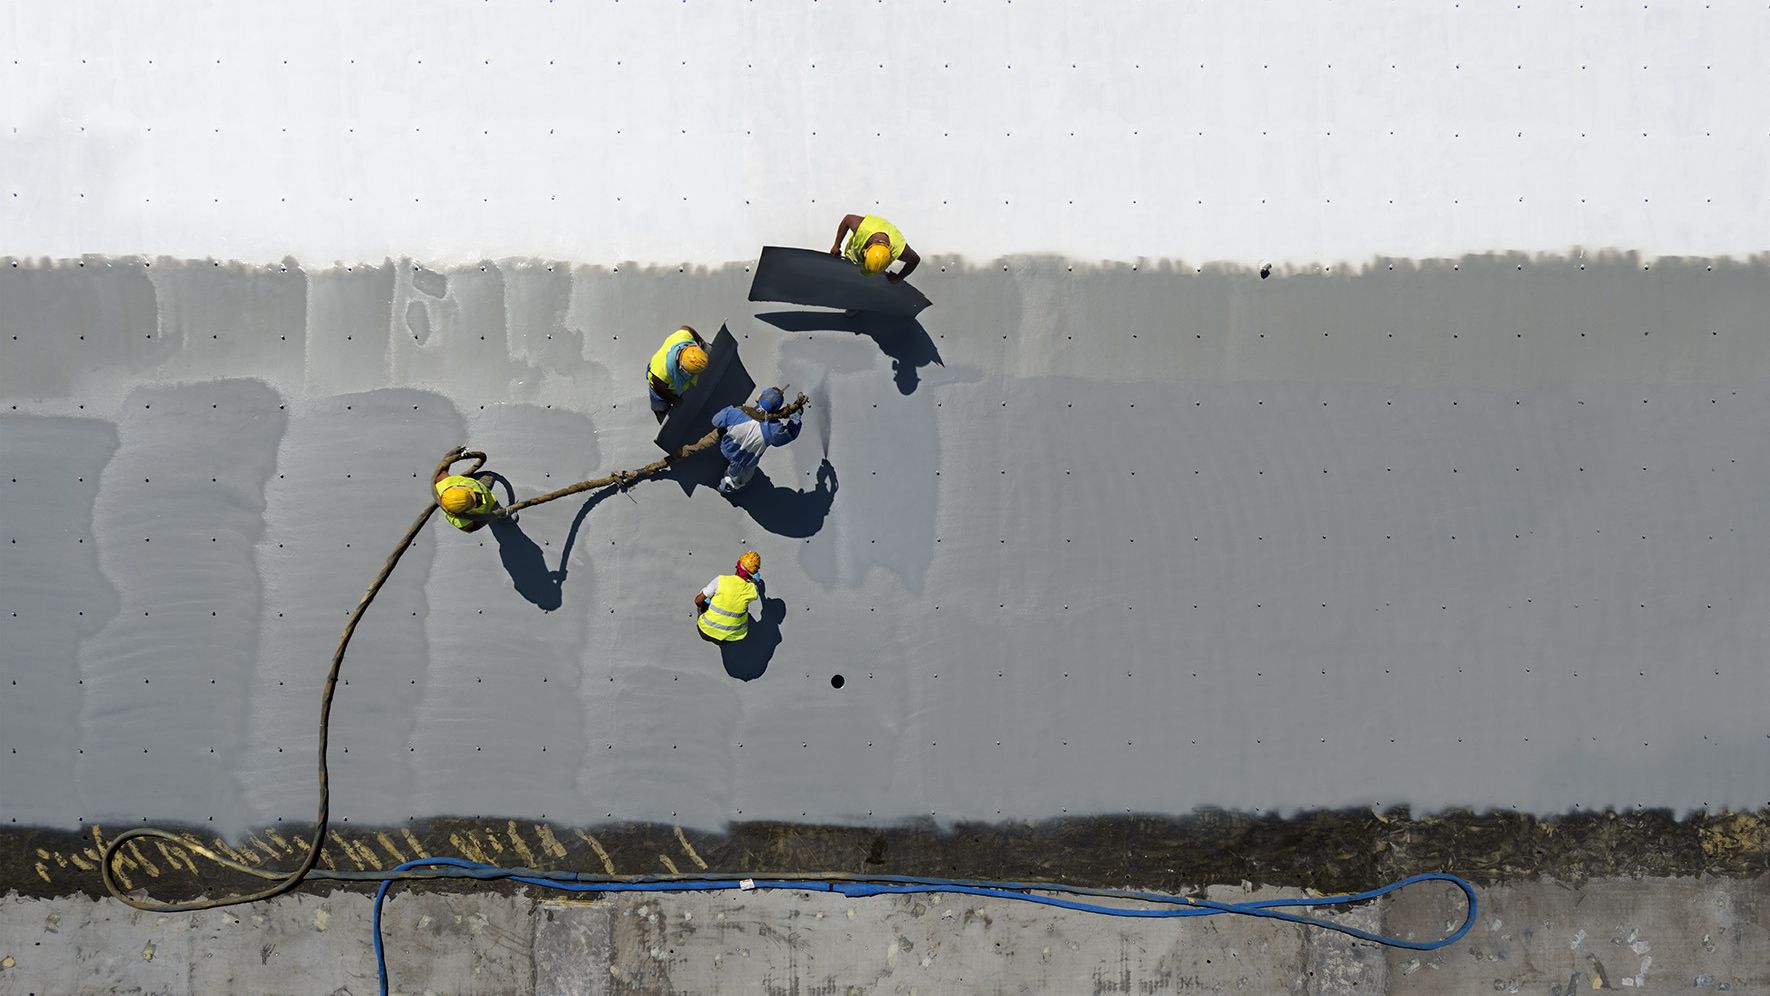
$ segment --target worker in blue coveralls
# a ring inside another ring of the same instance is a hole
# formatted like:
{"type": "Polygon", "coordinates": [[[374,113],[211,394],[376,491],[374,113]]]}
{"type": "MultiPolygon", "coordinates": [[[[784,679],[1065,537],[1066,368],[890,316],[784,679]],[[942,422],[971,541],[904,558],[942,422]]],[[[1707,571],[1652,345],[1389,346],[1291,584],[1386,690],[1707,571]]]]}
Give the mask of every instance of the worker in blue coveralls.
{"type": "MultiPolygon", "coordinates": [[[[782,446],[797,438],[802,430],[802,413],[796,411],[783,420],[757,421],[737,406],[728,406],[716,413],[711,422],[720,432],[720,450],[728,461],[728,467],[717,488],[723,494],[730,495],[746,487],[754,475],[763,452],[771,446],[782,446]]],[[[784,406],[784,394],[779,388],[771,387],[761,392],[755,407],[766,413],[779,412],[784,406]]]]}

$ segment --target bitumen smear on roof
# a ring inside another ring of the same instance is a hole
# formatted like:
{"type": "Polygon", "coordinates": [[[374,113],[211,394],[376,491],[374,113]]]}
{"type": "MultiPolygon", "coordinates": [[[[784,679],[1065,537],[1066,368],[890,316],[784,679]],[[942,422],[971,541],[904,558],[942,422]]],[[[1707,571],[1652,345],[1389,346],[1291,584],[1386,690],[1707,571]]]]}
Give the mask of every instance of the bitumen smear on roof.
{"type": "MultiPolygon", "coordinates": [[[[321,864],[352,872],[386,868],[421,855],[459,857],[491,864],[601,874],[831,872],[890,874],[989,880],[1048,881],[1184,893],[1209,884],[1247,882],[1328,893],[1348,893],[1423,872],[1453,872],[1480,884],[1547,878],[1576,885],[1592,878],[1710,875],[1751,879],[1770,870],[1770,810],[1678,817],[1667,811],[1571,813],[1548,817],[1462,810],[1420,817],[1402,808],[1316,811],[1284,816],[1206,810],[1183,818],[1129,815],[938,826],[928,821],[873,827],[747,821],[710,833],[662,823],[611,823],[585,827],[487,816],[435,818],[397,827],[336,827],[321,864]]],[[[75,831],[33,828],[0,830],[0,888],[35,897],[104,894],[94,865],[108,828],[75,831]]],[[[162,900],[245,889],[263,882],[227,871],[179,849],[147,844],[122,850],[126,884],[162,900]]],[[[201,843],[267,869],[290,867],[312,827],[277,824],[224,840],[200,825],[176,828],[201,843]]],[[[425,888],[478,888],[483,886],[440,881],[425,888]]],[[[325,880],[311,888],[367,888],[325,880]]]]}

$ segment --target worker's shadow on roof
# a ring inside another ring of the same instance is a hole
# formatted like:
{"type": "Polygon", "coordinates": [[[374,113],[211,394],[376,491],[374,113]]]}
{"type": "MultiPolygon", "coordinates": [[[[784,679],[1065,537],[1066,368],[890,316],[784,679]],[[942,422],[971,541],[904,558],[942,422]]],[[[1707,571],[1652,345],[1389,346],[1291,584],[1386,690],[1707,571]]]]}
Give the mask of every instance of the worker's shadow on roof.
{"type": "MultiPolygon", "coordinates": [[[[727,462],[716,447],[677,461],[656,476],[656,480],[670,480],[678,484],[686,495],[692,495],[697,487],[715,487],[722,474],[727,462]]],[[[709,420],[708,429],[712,428],[709,420]]]]}
{"type": "MultiPolygon", "coordinates": [[[[548,570],[544,551],[509,518],[493,520],[488,527],[498,544],[500,559],[518,593],[542,610],[549,612],[559,608],[563,602],[562,585],[565,573],[548,570]]],[[[514,503],[513,486],[501,475],[488,471],[478,475],[483,479],[489,479],[494,488],[502,487],[506,504],[514,503]]]]}
{"type": "Polygon", "coordinates": [[[764,674],[771,659],[782,640],[780,626],[787,616],[784,600],[766,597],[762,598],[762,612],[760,621],[752,621],[743,640],[719,643],[724,667],[730,677],[745,681],[754,680],[764,674]]]}
{"type": "Polygon", "coordinates": [[[730,496],[731,503],[743,509],[761,528],[776,535],[798,538],[810,537],[820,531],[832,507],[838,484],[833,466],[826,457],[817,469],[815,488],[804,492],[775,484],[760,468],[746,489],[730,496]]]}
{"type": "Polygon", "coordinates": [[[872,338],[883,353],[893,361],[894,378],[901,394],[912,394],[920,384],[919,369],[931,363],[945,365],[932,338],[919,322],[912,318],[902,318],[867,312],[803,311],[780,311],[757,314],[757,318],[788,332],[841,331],[872,338]]]}

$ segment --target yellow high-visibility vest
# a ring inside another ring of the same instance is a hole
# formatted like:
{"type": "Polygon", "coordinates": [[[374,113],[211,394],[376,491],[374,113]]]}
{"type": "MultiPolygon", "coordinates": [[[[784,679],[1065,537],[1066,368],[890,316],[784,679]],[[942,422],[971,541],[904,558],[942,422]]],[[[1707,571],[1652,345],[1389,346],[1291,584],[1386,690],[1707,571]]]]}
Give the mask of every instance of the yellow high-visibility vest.
{"type": "MultiPolygon", "coordinates": [[[[451,487],[458,485],[467,486],[475,492],[476,504],[469,511],[470,515],[483,515],[497,508],[498,504],[494,494],[484,483],[474,478],[458,475],[446,477],[434,484],[438,496],[451,487]]],[[[438,508],[450,524],[463,529],[473,526],[477,520],[452,514],[438,508]]]]}
{"type": "MultiPolygon", "coordinates": [[[[651,377],[669,386],[673,392],[680,394],[698,381],[698,375],[684,375],[674,378],[670,375],[671,361],[687,345],[696,343],[693,334],[686,329],[679,329],[668,337],[650,360],[649,373],[651,377]]],[[[682,373],[678,364],[678,372],[682,373]]]]}
{"type": "Polygon", "coordinates": [[[758,596],[758,588],[754,583],[736,575],[719,576],[715,594],[708,602],[707,608],[697,621],[701,632],[716,640],[731,641],[741,640],[746,636],[750,621],[749,606],[758,596]]]}
{"type": "Polygon", "coordinates": [[[900,259],[907,246],[907,241],[899,229],[880,216],[868,215],[863,218],[861,223],[850,236],[845,252],[846,258],[857,265],[862,262],[862,251],[868,240],[874,235],[880,232],[887,234],[893,261],[900,259]]]}

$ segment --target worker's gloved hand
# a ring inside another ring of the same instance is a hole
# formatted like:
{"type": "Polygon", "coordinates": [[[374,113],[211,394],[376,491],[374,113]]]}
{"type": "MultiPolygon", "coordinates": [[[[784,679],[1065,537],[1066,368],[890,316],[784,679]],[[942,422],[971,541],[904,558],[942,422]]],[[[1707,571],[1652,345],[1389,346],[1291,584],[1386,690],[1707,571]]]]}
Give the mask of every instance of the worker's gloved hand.
{"type": "Polygon", "coordinates": [[[904,279],[902,275],[898,273],[893,272],[886,274],[887,281],[894,284],[899,283],[904,279]]]}

